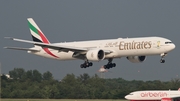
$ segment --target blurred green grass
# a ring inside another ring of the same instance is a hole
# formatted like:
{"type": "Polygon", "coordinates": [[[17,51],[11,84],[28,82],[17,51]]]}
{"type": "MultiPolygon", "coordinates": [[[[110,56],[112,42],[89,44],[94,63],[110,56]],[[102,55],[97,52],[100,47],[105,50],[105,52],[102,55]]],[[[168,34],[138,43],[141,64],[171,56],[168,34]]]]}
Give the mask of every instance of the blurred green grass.
{"type": "Polygon", "coordinates": [[[1,99],[0,101],[127,101],[129,100],[117,99],[1,99]]]}

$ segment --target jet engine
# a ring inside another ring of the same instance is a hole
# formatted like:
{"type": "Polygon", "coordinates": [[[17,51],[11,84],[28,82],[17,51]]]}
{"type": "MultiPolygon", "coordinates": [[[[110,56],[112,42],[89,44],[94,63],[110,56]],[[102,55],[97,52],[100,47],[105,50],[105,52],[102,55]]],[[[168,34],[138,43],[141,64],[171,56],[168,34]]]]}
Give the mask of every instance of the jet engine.
{"type": "Polygon", "coordinates": [[[99,49],[94,49],[96,50],[90,50],[86,53],[86,57],[88,60],[95,61],[103,60],[105,58],[105,54],[103,50],[99,49]]]}
{"type": "Polygon", "coordinates": [[[128,56],[127,58],[130,62],[135,63],[139,63],[145,61],[146,57],[147,56],[128,56]]]}

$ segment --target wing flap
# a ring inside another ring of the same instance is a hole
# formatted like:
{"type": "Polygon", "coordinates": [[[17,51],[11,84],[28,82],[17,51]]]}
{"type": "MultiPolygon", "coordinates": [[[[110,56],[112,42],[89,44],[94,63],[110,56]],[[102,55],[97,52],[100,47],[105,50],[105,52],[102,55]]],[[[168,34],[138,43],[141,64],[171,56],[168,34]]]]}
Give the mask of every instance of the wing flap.
{"type": "Polygon", "coordinates": [[[49,44],[43,44],[39,43],[41,44],[37,43],[34,43],[35,45],[40,46],[44,48],[44,47],[53,49],[61,51],[77,51],[75,52],[82,51],[86,51],[89,49],[83,48],[82,48],[70,46],[57,45],[49,44]]]}

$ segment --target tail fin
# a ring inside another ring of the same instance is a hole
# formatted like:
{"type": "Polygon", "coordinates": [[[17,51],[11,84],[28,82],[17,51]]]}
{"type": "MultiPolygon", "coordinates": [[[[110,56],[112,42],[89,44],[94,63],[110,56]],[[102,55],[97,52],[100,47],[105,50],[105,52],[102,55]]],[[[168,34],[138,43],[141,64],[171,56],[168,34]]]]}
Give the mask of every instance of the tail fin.
{"type": "Polygon", "coordinates": [[[32,36],[33,41],[38,42],[46,43],[49,44],[50,42],[49,41],[40,29],[32,18],[28,18],[27,21],[28,19],[28,23],[30,31],[30,32],[32,36]]]}

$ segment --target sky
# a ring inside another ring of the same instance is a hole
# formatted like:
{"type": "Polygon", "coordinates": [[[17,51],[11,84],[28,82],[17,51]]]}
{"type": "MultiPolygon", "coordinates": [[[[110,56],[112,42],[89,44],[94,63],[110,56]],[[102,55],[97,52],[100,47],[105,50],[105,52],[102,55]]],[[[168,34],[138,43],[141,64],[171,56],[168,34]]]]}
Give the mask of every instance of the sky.
{"type": "Polygon", "coordinates": [[[84,69],[80,68],[80,64],[84,62],[83,60],[61,61],[41,57],[30,54],[24,51],[10,50],[4,49],[5,46],[13,46],[29,48],[34,46],[32,44],[17,42],[11,41],[13,40],[4,39],[4,37],[12,37],[29,40],[32,40],[27,23],[27,18],[33,18],[37,24],[49,40],[51,43],[56,42],[65,42],[87,40],[109,39],[116,38],[159,36],[170,39],[177,47],[165,57],[166,63],[162,64],[160,62],[160,56],[147,56],[146,60],[142,63],[132,63],[125,58],[115,59],[113,61],[117,66],[111,69],[105,74],[105,78],[122,78],[126,80],[141,80],[145,81],[154,80],[168,81],[172,79],[180,77],[179,56],[180,47],[179,48],[180,18],[180,0],[0,0],[0,39],[0,60],[2,72],[6,74],[15,68],[23,68],[27,71],[36,69],[42,73],[49,71],[53,74],[54,78],[60,80],[64,78],[68,74],[75,74],[77,77],[81,74],[87,73],[91,76],[95,74],[101,75],[97,72],[101,66],[107,64],[107,59],[99,62],[94,62],[94,66],[84,69]]]}

